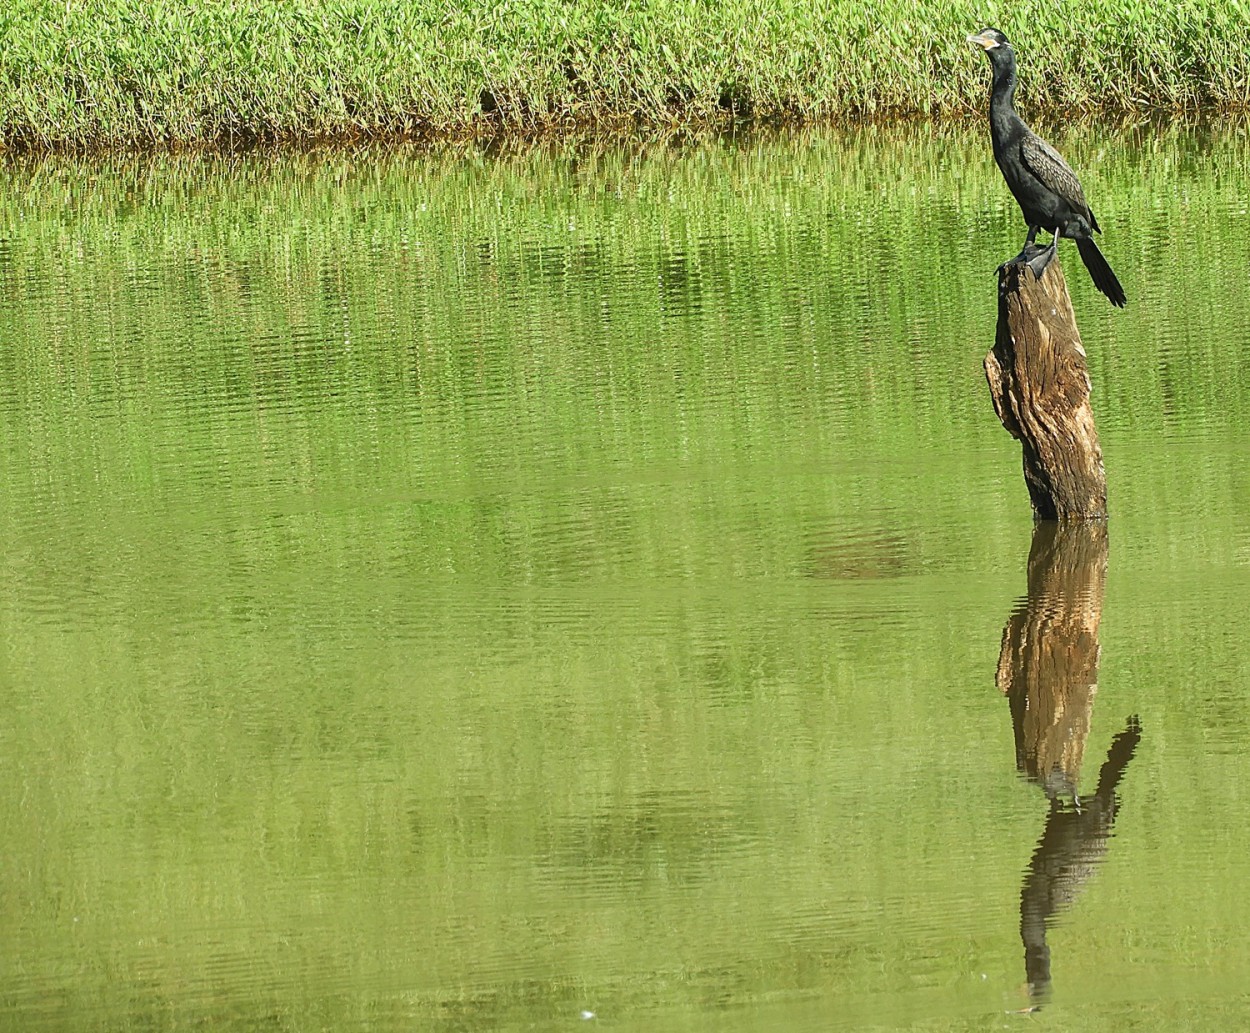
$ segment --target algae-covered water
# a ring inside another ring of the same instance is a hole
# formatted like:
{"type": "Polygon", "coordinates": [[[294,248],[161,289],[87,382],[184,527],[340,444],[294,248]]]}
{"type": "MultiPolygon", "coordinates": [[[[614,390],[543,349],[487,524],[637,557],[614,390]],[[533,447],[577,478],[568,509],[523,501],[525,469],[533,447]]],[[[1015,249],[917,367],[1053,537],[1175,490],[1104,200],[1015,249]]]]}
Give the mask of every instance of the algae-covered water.
{"type": "Polygon", "coordinates": [[[7,162],[0,181],[0,1028],[16,1030],[649,1030],[1006,1029],[1029,1021],[1062,1030],[1243,1029],[1250,1020],[1246,895],[1250,558],[1250,319],[1244,129],[1077,128],[1056,140],[1083,175],[1130,306],[1113,311],[1065,246],[1061,252],[1089,359],[1113,514],[1104,534],[1035,537],[1016,446],[995,420],[980,367],[996,318],[995,266],[1019,250],[1024,229],[980,133],[939,127],[704,140],[7,162]]]}

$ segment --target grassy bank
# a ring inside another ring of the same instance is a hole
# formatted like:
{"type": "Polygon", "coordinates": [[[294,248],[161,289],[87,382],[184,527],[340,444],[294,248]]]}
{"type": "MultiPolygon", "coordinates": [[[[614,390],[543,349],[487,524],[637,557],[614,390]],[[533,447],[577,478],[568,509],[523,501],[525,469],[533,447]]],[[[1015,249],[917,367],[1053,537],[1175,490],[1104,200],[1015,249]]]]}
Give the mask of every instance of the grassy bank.
{"type": "Polygon", "coordinates": [[[1130,0],[957,4],[936,0],[897,5],[846,0],[393,0],[11,0],[0,11],[0,138],[12,146],[76,146],[209,141],[232,137],[275,139],[349,135],[447,133],[489,128],[523,129],[629,123],[704,125],[740,117],[810,120],[968,112],[980,106],[986,87],[983,60],[964,43],[966,33],[992,22],[1018,42],[1027,106],[1080,109],[1241,107],[1250,99],[1250,19],[1241,0],[1200,0],[1158,8],[1130,0]]]}

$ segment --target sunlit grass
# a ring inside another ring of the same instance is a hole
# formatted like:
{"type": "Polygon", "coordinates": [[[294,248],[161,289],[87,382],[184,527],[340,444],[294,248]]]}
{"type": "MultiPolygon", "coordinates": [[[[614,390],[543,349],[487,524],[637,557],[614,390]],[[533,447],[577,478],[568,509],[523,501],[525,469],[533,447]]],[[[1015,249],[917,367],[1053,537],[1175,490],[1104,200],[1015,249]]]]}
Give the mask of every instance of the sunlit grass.
{"type": "Polygon", "coordinates": [[[369,0],[12,0],[0,9],[0,133],[11,145],[64,146],[461,132],[501,128],[521,131],[636,122],[688,125],[722,123],[735,118],[810,120],[946,114],[979,109],[986,88],[983,61],[963,43],[966,34],[988,22],[1014,38],[1022,56],[1024,89],[1036,109],[1243,106],[1250,95],[1250,74],[1241,56],[1250,51],[1250,20],[1242,0],[1199,0],[1171,5],[1097,1],[956,4],[930,0],[899,6],[844,0],[642,0],[500,0],[496,2],[369,0]]]}

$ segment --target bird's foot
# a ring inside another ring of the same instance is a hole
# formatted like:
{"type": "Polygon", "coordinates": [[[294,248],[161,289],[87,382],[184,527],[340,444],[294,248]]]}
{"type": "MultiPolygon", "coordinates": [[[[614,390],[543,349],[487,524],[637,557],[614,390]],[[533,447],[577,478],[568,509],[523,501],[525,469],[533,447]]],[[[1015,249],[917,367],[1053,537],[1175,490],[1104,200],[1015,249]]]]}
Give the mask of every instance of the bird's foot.
{"type": "Polygon", "coordinates": [[[1046,269],[1055,256],[1056,248],[1053,243],[1044,247],[1036,245],[1027,245],[1021,254],[1021,258],[1034,274],[1035,278],[1040,280],[1046,269]]]}
{"type": "Polygon", "coordinates": [[[1035,280],[1039,280],[1056,254],[1056,247],[1052,244],[1042,246],[1027,241],[1020,253],[1002,266],[1000,270],[1010,267],[1023,265],[1028,267],[1034,276],[1035,280]]]}

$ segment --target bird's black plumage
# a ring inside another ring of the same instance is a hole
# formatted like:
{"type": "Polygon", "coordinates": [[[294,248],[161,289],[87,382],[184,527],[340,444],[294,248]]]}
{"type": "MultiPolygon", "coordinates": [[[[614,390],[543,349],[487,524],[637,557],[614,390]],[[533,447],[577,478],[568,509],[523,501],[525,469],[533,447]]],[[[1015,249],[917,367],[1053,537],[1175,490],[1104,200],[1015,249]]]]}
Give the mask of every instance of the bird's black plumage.
{"type": "Polygon", "coordinates": [[[1052,244],[1029,264],[1039,276],[1055,253],[1059,237],[1073,238],[1096,287],[1117,307],[1126,305],[1124,290],[1092,237],[1095,231],[1102,232],[1074,172],[1056,150],[1034,133],[1014,110],[1013,101],[1017,80],[1015,53],[1007,39],[999,30],[987,28],[967,40],[984,48],[992,68],[989,116],[994,156],[1008,186],[1020,206],[1029,230],[1025,246],[1033,244],[1039,228],[1053,233],[1052,244]]]}

